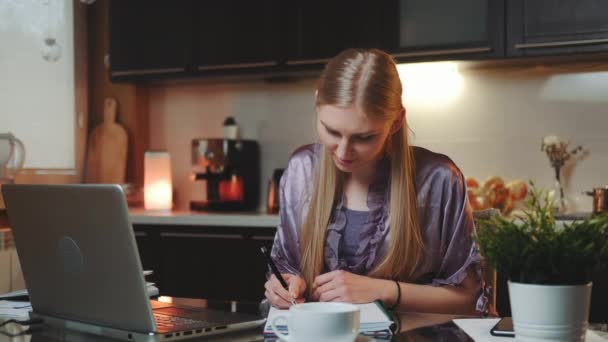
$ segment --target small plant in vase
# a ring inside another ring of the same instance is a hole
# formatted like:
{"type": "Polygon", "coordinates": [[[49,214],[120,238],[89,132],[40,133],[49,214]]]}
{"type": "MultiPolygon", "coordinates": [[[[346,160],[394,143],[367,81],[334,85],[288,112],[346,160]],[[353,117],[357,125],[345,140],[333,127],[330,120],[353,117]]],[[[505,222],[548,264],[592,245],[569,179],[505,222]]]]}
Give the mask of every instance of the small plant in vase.
{"type": "Polygon", "coordinates": [[[548,192],[540,190],[531,182],[531,190],[523,212],[510,220],[500,216],[478,221],[475,239],[488,265],[508,276],[509,294],[516,336],[522,340],[531,339],[553,341],[583,341],[586,332],[591,293],[591,277],[608,267],[608,214],[595,216],[568,224],[557,225],[554,216],[554,203],[548,192]]]}
{"type": "Polygon", "coordinates": [[[555,193],[556,200],[554,202],[555,205],[554,210],[558,213],[563,213],[567,211],[569,204],[565,197],[561,173],[562,169],[566,163],[573,161],[573,157],[581,152],[584,148],[580,145],[572,149],[569,148],[569,142],[564,141],[555,135],[549,135],[542,138],[541,151],[545,152],[555,173],[555,182],[556,186],[555,193]]]}

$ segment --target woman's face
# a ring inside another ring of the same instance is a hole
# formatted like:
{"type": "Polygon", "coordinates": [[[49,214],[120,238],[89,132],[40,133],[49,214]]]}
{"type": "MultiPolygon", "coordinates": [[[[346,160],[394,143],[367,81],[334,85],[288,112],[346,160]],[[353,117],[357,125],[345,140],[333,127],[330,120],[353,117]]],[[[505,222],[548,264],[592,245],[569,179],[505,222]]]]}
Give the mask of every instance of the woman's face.
{"type": "Polygon", "coordinates": [[[375,164],[383,152],[384,144],[390,132],[390,123],[382,120],[374,120],[370,118],[358,107],[353,105],[345,108],[329,105],[318,106],[318,131],[321,143],[330,150],[335,164],[341,171],[349,173],[360,170],[375,164]]]}

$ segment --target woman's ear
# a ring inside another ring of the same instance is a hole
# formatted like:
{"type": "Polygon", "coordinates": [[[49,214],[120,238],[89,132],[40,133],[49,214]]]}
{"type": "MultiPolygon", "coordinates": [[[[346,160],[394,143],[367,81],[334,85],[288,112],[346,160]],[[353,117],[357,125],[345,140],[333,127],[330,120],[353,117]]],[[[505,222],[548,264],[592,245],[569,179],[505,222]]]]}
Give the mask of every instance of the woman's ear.
{"type": "Polygon", "coordinates": [[[391,125],[390,132],[391,135],[395,133],[400,129],[403,128],[405,120],[406,112],[405,108],[403,107],[400,112],[391,125]]]}

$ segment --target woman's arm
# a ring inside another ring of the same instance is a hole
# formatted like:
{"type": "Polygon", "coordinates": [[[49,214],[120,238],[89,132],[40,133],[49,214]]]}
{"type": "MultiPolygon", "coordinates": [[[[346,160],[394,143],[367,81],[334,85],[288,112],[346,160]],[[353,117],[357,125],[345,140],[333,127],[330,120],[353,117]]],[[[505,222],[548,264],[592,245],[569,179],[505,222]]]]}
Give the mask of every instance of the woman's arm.
{"type": "Polygon", "coordinates": [[[289,308],[292,298],[299,302],[304,302],[303,295],[307,285],[300,275],[299,228],[301,223],[303,203],[307,195],[313,168],[313,154],[311,146],[305,146],[294,152],[280,181],[280,207],[279,216],[280,220],[273,245],[271,256],[282,276],[288,284],[289,289],[284,289],[276,277],[268,271],[268,280],[265,284],[265,295],[272,305],[279,308],[289,308]]]}
{"type": "MultiPolygon", "coordinates": [[[[479,289],[479,282],[475,279],[475,275],[470,274],[457,286],[443,285],[445,286],[422,285],[400,282],[399,284],[401,293],[400,300],[397,306],[397,310],[404,311],[461,314],[473,314],[478,313],[476,310],[476,302],[479,289]]],[[[386,281],[392,283],[383,285],[385,288],[382,300],[387,306],[393,306],[397,297],[397,286],[394,281],[386,281]]]]}
{"type": "Polygon", "coordinates": [[[380,300],[388,307],[394,307],[399,296],[401,298],[395,309],[402,311],[425,312],[460,314],[475,314],[476,297],[479,291],[479,283],[475,278],[474,274],[467,275],[461,283],[455,286],[449,285],[438,286],[430,285],[421,285],[403,282],[399,282],[401,295],[398,296],[397,283],[391,280],[373,278],[354,274],[344,271],[334,271],[318,276],[313,285],[313,299],[321,301],[334,301],[356,303],[365,303],[380,300]]]}
{"type": "Polygon", "coordinates": [[[305,146],[295,151],[289,160],[288,165],[281,178],[279,187],[280,201],[279,217],[280,221],[276,233],[271,252],[271,256],[280,273],[296,274],[300,274],[300,267],[301,259],[299,243],[299,235],[300,227],[303,221],[304,210],[309,197],[310,187],[312,182],[313,172],[313,151],[311,146],[305,146]]]}

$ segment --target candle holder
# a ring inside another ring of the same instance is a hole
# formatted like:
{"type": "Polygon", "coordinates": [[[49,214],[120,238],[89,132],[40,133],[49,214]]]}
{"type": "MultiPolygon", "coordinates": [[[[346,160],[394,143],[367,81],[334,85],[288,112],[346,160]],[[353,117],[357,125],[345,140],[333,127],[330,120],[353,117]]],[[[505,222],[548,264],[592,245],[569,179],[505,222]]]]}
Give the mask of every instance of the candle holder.
{"type": "Polygon", "coordinates": [[[146,210],[153,210],[170,211],[172,207],[172,184],[171,165],[170,154],[165,151],[146,151],[144,157],[144,206],[146,210]]]}

